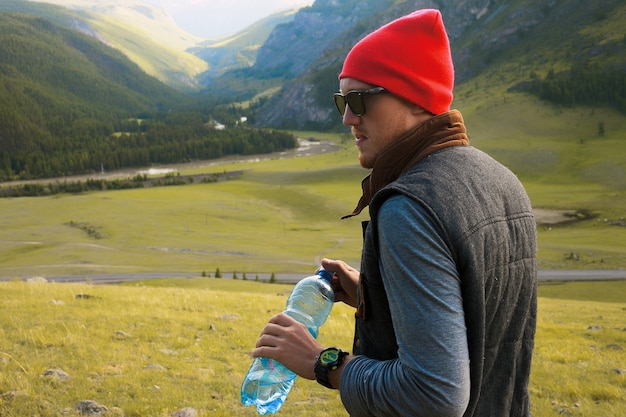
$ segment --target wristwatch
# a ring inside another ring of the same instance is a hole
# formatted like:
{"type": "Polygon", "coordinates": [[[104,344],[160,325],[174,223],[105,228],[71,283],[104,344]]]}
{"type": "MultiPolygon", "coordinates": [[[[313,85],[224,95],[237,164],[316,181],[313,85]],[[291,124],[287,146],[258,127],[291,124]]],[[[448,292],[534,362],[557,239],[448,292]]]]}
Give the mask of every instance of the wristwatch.
{"type": "Polygon", "coordinates": [[[328,373],[337,369],[342,365],[348,353],[336,347],[330,347],[325,349],[317,356],[314,369],[317,382],[326,387],[331,389],[333,388],[328,379],[328,373]]]}

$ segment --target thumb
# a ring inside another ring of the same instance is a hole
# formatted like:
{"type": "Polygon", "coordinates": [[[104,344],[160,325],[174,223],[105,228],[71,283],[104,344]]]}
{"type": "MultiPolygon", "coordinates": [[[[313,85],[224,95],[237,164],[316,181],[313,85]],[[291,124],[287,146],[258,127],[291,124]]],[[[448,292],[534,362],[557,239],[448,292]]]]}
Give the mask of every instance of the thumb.
{"type": "Polygon", "coordinates": [[[323,268],[330,272],[338,274],[348,274],[353,271],[355,271],[355,269],[351,267],[343,261],[339,260],[334,260],[325,258],[321,260],[321,264],[323,268]]]}

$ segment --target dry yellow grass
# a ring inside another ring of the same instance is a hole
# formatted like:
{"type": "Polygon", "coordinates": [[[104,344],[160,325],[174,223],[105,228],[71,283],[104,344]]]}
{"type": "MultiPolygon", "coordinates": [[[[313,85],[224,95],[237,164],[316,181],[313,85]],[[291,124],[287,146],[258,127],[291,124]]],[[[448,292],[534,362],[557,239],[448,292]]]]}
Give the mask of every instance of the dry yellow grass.
{"type": "MultiPolygon", "coordinates": [[[[206,278],[184,283],[188,287],[107,286],[71,284],[10,282],[0,283],[0,415],[4,417],[79,415],[75,408],[80,400],[92,400],[107,407],[111,416],[168,416],[185,407],[196,408],[199,416],[256,416],[255,409],[243,407],[239,401],[239,387],[250,362],[248,355],[260,330],[270,316],[282,310],[291,286],[238,280],[206,278]],[[45,376],[45,371],[59,369],[70,376],[45,376]]],[[[534,414],[538,416],[557,416],[620,417],[626,407],[625,320],[626,302],[580,301],[540,298],[540,310],[531,388],[534,414]]],[[[304,416],[346,416],[337,393],[324,389],[313,382],[298,379],[280,414],[304,416]]],[[[352,311],[344,305],[337,305],[319,334],[322,342],[350,349],[353,325],[352,311]]],[[[620,283],[596,283],[600,286],[617,285],[622,288],[620,283]]]]}

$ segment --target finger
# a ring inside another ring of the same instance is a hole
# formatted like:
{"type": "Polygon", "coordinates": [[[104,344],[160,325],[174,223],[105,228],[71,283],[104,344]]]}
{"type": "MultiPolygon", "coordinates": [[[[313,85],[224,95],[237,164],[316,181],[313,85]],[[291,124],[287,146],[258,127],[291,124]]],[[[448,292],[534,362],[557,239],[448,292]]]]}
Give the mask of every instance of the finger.
{"type": "Polygon", "coordinates": [[[328,259],[329,258],[324,258],[321,260],[321,264],[323,268],[330,272],[336,272],[339,268],[339,263],[340,261],[328,259]]]}
{"type": "Polygon", "coordinates": [[[333,260],[324,258],[322,261],[322,266],[330,272],[332,272],[336,275],[349,275],[357,271],[349,265],[343,261],[339,260],[333,260]]]}
{"type": "Polygon", "coordinates": [[[271,324],[275,324],[280,326],[287,327],[293,324],[297,321],[285,313],[280,313],[270,318],[269,323],[271,324]]]}
{"type": "Polygon", "coordinates": [[[288,327],[281,324],[274,323],[270,322],[263,328],[259,336],[262,337],[266,335],[275,337],[280,338],[278,337],[283,337],[288,327]]]}
{"type": "Polygon", "coordinates": [[[255,357],[271,357],[273,352],[274,347],[263,346],[259,346],[250,352],[250,356],[255,357]]]}
{"type": "Polygon", "coordinates": [[[269,334],[263,334],[257,339],[255,347],[257,348],[264,347],[268,347],[273,348],[277,347],[281,339],[281,338],[275,335],[269,334]]]}

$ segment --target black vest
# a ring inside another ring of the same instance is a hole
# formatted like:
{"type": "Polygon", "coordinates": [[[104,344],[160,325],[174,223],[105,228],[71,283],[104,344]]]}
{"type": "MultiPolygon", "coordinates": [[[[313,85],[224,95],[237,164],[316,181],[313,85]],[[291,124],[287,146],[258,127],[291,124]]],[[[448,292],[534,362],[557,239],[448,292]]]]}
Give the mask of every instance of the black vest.
{"type": "Polygon", "coordinates": [[[383,280],[380,273],[377,234],[377,212],[386,199],[395,194],[402,194],[422,205],[432,216],[455,261],[461,280],[470,358],[471,382],[470,402],[464,416],[513,417],[530,417],[528,386],[535,330],[537,305],[536,228],[529,200],[521,184],[513,173],[484,153],[468,146],[445,149],[435,153],[420,161],[406,173],[375,195],[370,205],[371,222],[365,222],[359,293],[360,308],[357,314],[353,352],[380,360],[398,358],[397,345],[383,280]]]}

